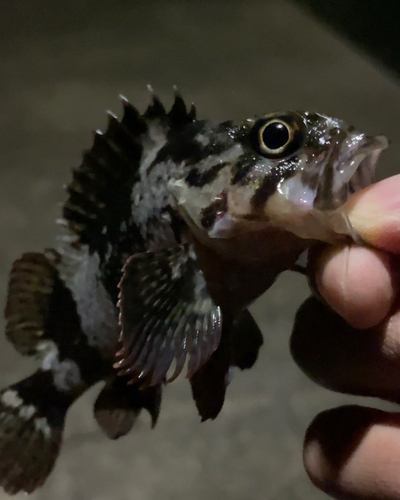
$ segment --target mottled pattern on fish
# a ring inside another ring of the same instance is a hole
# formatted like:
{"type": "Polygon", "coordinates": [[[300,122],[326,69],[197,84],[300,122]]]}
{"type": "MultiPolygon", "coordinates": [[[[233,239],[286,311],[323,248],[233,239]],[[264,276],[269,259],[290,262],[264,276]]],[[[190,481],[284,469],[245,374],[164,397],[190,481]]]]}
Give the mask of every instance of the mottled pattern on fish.
{"type": "Polygon", "coordinates": [[[275,113],[239,122],[198,120],[193,105],[189,110],[178,93],[169,113],[156,97],[142,116],[124,97],[122,120],[110,113],[106,133],[96,132],[92,148],[84,153],[81,165],[74,170],[63,212],[64,233],[57,249],[48,249],[41,253],[27,253],[15,262],[10,275],[6,312],[6,336],[22,355],[39,355],[42,365],[36,373],[0,392],[0,484],[9,493],[32,492],[44,483],[58,456],[67,409],[82,393],[97,382],[106,381],[93,409],[101,429],[113,440],[128,433],[143,408],[149,411],[155,426],[160,410],[162,388],[185,369],[201,419],[214,419],[221,410],[232,367],[252,368],[263,342],[261,332],[246,307],[272,285],[279,273],[294,266],[299,256],[318,240],[332,242],[354,235],[341,208],[351,193],[371,183],[377,158],[386,144],[384,137],[367,137],[339,120],[308,112],[275,113]]]}

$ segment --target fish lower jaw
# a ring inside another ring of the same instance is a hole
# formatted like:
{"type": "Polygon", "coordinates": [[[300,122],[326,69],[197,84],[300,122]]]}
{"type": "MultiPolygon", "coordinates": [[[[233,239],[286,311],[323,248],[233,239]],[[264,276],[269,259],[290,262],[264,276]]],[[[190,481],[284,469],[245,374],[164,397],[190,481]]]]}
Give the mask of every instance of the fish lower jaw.
{"type": "Polygon", "coordinates": [[[277,191],[268,201],[264,213],[270,225],[291,233],[302,239],[322,241],[323,242],[334,243],[342,240],[350,234],[349,223],[341,210],[324,211],[316,210],[307,204],[302,205],[289,200],[282,194],[277,191]]]}

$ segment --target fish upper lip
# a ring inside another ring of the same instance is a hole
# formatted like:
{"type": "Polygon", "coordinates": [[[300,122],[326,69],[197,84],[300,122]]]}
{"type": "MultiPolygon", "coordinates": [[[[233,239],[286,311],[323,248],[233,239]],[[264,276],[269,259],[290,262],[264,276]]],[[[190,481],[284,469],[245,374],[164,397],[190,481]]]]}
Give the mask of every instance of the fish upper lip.
{"type": "Polygon", "coordinates": [[[354,164],[354,168],[350,170],[351,175],[347,182],[347,189],[349,194],[353,193],[368,186],[373,182],[375,171],[377,161],[382,150],[388,147],[388,140],[385,136],[381,135],[380,136],[368,137],[365,142],[353,151],[350,157],[354,164]]]}
{"type": "Polygon", "coordinates": [[[352,147],[339,158],[339,163],[341,167],[341,172],[343,175],[347,169],[348,174],[343,177],[343,183],[350,182],[353,176],[358,172],[361,167],[368,167],[371,176],[374,174],[375,166],[377,160],[381,152],[388,147],[389,143],[388,139],[382,135],[370,137],[370,136],[365,137],[363,141],[352,147]]]}
{"type": "Polygon", "coordinates": [[[365,137],[363,141],[352,147],[350,149],[345,155],[347,160],[363,154],[366,156],[367,155],[375,153],[379,153],[388,147],[389,143],[388,139],[382,135],[370,137],[370,136],[365,137]]]}
{"type": "MultiPolygon", "coordinates": [[[[334,169],[330,196],[326,192],[326,188],[323,183],[325,177],[320,177],[317,194],[313,204],[314,208],[320,210],[335,210],[343,205],[351,194],[370,185],[373,181],[377,161],[382,150],[388,146],[388,139],[382,135],[372,137],[370,136],[361,135],[350,138],[350,143],[344,139],[341,146],[341,153],[334,163],[334,169]]],[[[331,149],[331,155],[336,152],[331,149]]]]}

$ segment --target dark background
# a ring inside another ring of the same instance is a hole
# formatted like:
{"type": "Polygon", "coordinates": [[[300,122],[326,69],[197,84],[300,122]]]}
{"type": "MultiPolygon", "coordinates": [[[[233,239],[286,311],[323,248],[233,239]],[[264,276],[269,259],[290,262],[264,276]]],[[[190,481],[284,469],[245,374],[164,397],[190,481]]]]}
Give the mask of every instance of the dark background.
{"type": "MultiPolygon", "coordinates": [[[[290,3],[282,0],[212,1],[90,1],[13,0],[0,2],[0,267],[1,299],[4,304],[7,275],[11,262],[23,252],[53,245],[60,202],[64,199],[63,184],[69,181],[69,169],[79,163],[82,150],[91,144],[91,130],[105,126],[105,109],[120,113],[118,94],[122,93],[143,110],[149,98],[145,85],[150,82],[168,105],[172,100],[172,86],[176,83],[187,100],[196,102],[200,117],[211,117],[223,120],[290,108],[315,110],[343,118],[364,132],[387,134],[393,143],[382,158],[379,177],[397,173],[400,148],[400,90],[394,76],[396,68],[384,54],[393,51],[394,41],[375,39],[372,56],[367,55],[368,45],[358,38],[356,46],[349,43],[349,18],[356,20],[353,35],[367,19],[358,6],[362,3],[367,17],[369,2],[335,2],[307,2],[290,3]],[[324,24],[319,24],[304,4],[326,5],[324,24]],[[353,6],[344,23],[337,20],[344,5],[353,6]],[[333,29],[335,23],[347,35],[339,36],[333,29]]],[[[32,498],[40,499],[93,500],[247,500],[322,500],[326,496],[314,490],[302,468],[301,453],[303,434],[316,413],[328,407],[357,400],[320,389],[305,378],[289,357],[288,344],[294,313],[308,292],[303,278],[287,274],[252,308],[267,340],[255,369],[235,376],[223,411],[216,421],[200,425],[186,381],[178,381],[167,388],[159,425],[152,432],[145,414],[130,436],[113,443],[101,434],[93,420],[91,406],[99,387],[93,390],[74,407],[68,417],[64,448],[58,464],[46,486],[32,498]]],[[[16,355],[5,339],[1,343],[0,385],[8,385],[30,371],[34,363],[16,355]]]]}
{"type": "Polygon", "coordinates": [[[399,56],[400,42],[399,22],[400,18],[400,2],[394,0],[292,0],[300,6],[307,9],[320,20],[349,40],[362,50],[372,56],[378,62],[384,65],[399,78],[400,75],[400,60],[399,56]]]}

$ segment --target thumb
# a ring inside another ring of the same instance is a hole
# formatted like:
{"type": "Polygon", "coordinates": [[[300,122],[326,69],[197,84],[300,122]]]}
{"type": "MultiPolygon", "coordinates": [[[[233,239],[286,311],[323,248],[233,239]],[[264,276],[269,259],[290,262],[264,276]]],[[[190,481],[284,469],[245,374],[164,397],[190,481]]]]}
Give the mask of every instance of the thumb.
{"type": "Polygon", "coordinates": [[[361,191],[354,194],[343,208],[356,232],[360,235],[363,240],[374,247],[393,253],[400,254],[400,175],[396,175],[372,185],[361,191]]]}

